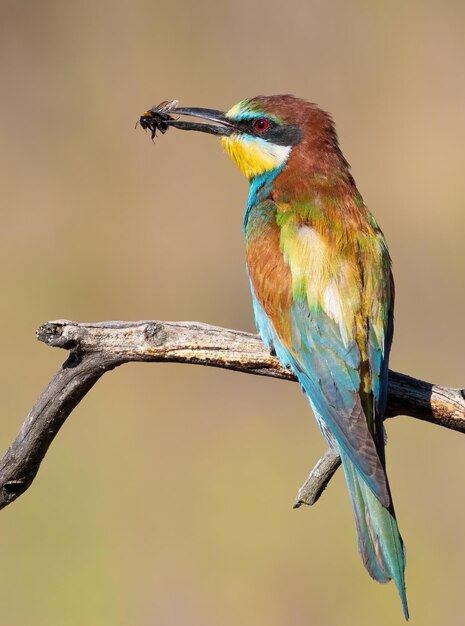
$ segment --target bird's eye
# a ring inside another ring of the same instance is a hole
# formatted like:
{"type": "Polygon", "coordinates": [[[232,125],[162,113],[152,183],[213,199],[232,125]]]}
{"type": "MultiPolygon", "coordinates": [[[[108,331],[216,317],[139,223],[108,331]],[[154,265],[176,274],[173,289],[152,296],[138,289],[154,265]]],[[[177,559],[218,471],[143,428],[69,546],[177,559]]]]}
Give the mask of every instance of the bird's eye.
{"type": "Polygon", "coordinates": [[[255,121],[253,125],[254,129],[260,132],[262,132],[266,131],[269,127],[269,123],[267,119],[263,118],[260,118],[255,121]]]}

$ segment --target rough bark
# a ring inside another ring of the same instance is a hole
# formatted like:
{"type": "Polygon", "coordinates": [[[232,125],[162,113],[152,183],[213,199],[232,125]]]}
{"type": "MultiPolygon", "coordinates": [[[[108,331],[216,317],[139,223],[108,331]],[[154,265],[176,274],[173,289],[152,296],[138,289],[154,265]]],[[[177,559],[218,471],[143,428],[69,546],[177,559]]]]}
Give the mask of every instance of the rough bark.
{"type": "MultiPolygon", "coordinates": [[[[51,443],[72,411],[104,373],[124,363],[135,361],[188,363],[224,368],[251,374],[260,375],[295,381],[294,375],[280,365],[276,357],[272,356],[257,335],[193,322],[174,322],[158,321],[81,323],[59,320],[44,324],[37,331],[38,339],[48,345],[69,350],[69,356],[34,405],[15,440],[0,461],[0,509],[16,499],[30,486],[51,443]]],[[[463,390],[446,388],[391,371],[389,377],[388,417],[403,414],[465,433],[465,396],[463,390]]],[[[320,460],[299,492],[295,506],[315,503],[340,463],[335,452],[328,451],[320,460]]]]}

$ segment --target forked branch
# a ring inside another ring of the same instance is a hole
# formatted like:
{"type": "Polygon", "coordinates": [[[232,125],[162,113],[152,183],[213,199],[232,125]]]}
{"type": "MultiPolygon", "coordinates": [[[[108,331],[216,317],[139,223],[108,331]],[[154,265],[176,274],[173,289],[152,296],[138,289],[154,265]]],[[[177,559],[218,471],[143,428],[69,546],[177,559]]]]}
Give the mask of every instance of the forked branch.
{"type": "MultiPolygon", "coordinates": [[[[16,499],[30,486],[51,443],[70,413],[104,373],[124,363],[136,361],[190,363],[229,369],[246,373],[273,377],[292,381],[296,380],[291,372],[280,365],[276,357],[272,356],[257,335],[193,322],[164,322],[160,321],[81,323],[60,320],[46,323],[37,330],[38,339],[49,345],[69,350],[69,356],[36,402],[16,438],[0,462],[0,509],[16,499]]],[[[441,387],[390,371],[388,417],[404,414],[465,433],[465,399],[463,390],[441,387]]],[[[315,503],[338,466],[338,456],[330,450],[322,457],[299,493],[295,506],[315,503]]]]}

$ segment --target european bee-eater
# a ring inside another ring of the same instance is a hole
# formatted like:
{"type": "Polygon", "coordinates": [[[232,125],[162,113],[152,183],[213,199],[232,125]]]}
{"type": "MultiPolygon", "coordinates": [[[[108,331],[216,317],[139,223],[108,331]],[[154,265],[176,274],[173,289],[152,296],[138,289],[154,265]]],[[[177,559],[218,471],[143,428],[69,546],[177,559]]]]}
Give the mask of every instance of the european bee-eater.
{"type": "Polygon", "coordinates": [[[158,118],[156,108],[141,118],[143,127],[165,131],[168,126],[217,134],[229,155],[249,180],[250,190],[243,223],[246,245],[246,256],[257,328],[263,340],[276,354],[282,364],[293,370],[308,398],[321,431],[329,443],[340,455],[354,511],[359,549],[365,566],[372,577],[383,584],[393,578],[401,597],[405,618],[408,614],[404,575],[405,550],[398,528],[385,467],[385,439],[383,421],[387,399],[388,361],[393,332],[394,289],[386,241],[375,219],[365,205],[339,146],[331,116],[313,104],[289,95],[263,97],[259,96],[238,103],[226,113],[210,109],[164,107],[158,118]],[[167,113],[201,118],[207,122],[191,122],[173,118],[167,113]]]}

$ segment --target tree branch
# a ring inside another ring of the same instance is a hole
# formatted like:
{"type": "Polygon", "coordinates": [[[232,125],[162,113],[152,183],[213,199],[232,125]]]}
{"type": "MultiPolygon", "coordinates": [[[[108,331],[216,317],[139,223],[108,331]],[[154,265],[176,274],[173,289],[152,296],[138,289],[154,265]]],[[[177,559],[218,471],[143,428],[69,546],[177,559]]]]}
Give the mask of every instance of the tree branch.
{"type": "MultiPolygon", "coordinates": [[[[71,412],[104,373],[124,363],[136,361],[191,363],[223,368],[253,374],[295,381],[294,375],[280,365],[276,357],[272,356],[257,335],[193,322],[171,322],[151,321],[129,322],[107,322],[83,324],[62,320],[42,325],[37,332],[38,339],[51,346],[63,348],[70,351],[68,358],[36,402],[15,440],[0,461],[0,508],[4,507],[21,495],[31,484],[50,445],[71,412]]],[[[404,414],[465,433],[465,398],[463,390],[441,387],[390,371],[388,417],[404,414]]],[[[316,502],[338,465],[338,456],[330,451],[323,456],[299,492],[296,505],[316,502]]]]}

